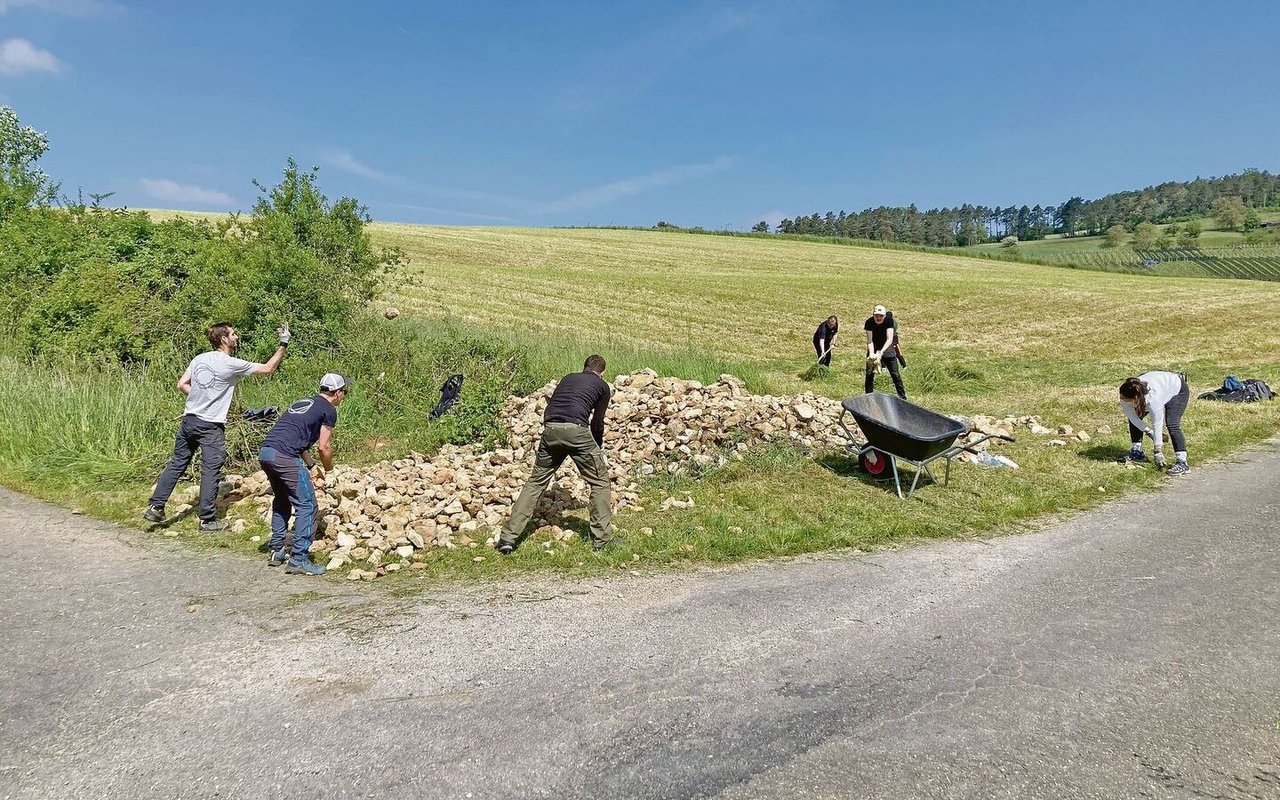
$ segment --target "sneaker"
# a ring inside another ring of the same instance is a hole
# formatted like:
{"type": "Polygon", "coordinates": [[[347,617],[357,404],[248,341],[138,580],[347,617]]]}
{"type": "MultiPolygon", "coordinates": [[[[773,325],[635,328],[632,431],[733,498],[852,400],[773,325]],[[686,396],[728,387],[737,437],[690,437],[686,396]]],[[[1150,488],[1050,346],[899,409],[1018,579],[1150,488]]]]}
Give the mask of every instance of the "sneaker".
{"type": "Polygon", "coordinates": [[[215,533],[229,530],[230,524],[222,520],[214,520],[212,521],[202,521],[199,527],[201,532],[206,533],[215,533]]]}
{"type": "Polygon", "coordinates": [[[509,555],[514,551],[515,547],[514,543],[500,541],[496,546],[496,550],[503,555],[509,555]]]}
{"type": "Polygon", "coordinates": [[[1188,474],[1190,471],[1189,465],[1185,462],[1179,461],[1167,470],[1166,474],[1172,476],[1176,476],[1188,474]]]}
{"type": "Polygon", "coordinates": [[[1117,459],[1117,463],[1124,464],[1137,463],[1141,464],[1148,463],[1149,460],[1143,451],[1131,451],[1117,459]]]}
{"type": "Polygon", "coordinates": [[[288,560],[288,554],[285,549],[271,551],[269,555],[268,565],[274,567],[284,565],[288,560]]]}
{"type": "Polygon", "coordinates": [[[614,541],[612,539],[601,541],[593,541],[592,548],[593,552],[600,552],[609,546],[614,541]]]}
{"type": "Polygon", "coordinates": [[[165,511],[163,505],[149,505],[142,515],[145,520],[155,523],[161,523],[165,521],[165,511]]]}
{"type": "Polygon", "coordinates": [[[292,574],[315,575],[322,575],[326,573],[326,568],[306,560],[298,560],[290,559],[285,566],[285,574],[292,574]]]}

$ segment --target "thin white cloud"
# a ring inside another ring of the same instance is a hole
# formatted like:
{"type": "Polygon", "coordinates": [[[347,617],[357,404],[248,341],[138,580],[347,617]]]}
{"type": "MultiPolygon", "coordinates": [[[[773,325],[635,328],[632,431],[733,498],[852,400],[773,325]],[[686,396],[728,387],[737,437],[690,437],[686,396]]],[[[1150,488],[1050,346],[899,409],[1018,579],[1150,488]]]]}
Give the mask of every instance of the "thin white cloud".
{"type": "MultiPolygon", "coordinates": [[[[723,156],[709,162],[668,167],[637,176],[613,181],[573,192],[551,200],[531,200],[483,191],[457,189],[448,187],[415,185],[412,190],[420,195],[457,201],[468,201],[490,209],[497,207],[525,217],[592,210],[638,194],[717,174],[731,169],[739,160],[734,156],[723,156]]],[[[524,221],[509,216],[428,206],[393,203],[385,203],[391,206],[493,221],[519,223],[524,221]]]]}
{"type": "Polygon", "coordinates": [[[234,199],[226,193],[190,184],[183,184],[167,179],[152,179],[142,178],[141,183],[145,191],[154,198],[168,202],[229,207],[235,203],[234,199]]]}
{"type": "Polygon", "coordinates": [[[723,172],[731,168],[737,159],[725,156],[706,163],[679,166],[659,170],[643,175],[616,181],[578,191],[549,202],[538,204],[537,210],[543,213],[551,213],[588,210],[611,204],[619,200],[648,191],[723,172]]]}
{"type": "Polygon", "coordinates": [[[392,176],[378,170],[358,160],[349,152],[345,150],[331,150],[324,153],[321,160],[324,165],[367,179],[385,182],[389,182],[395,180],[392,176]]]}
{"type": "Polygon", "coordinates": [[[601,105],[628,99],[653,85],[665,74],[675,69],[682,60],[717,41],[750,27],[762,15],[756,6],[719,7],[709,14],[699,11],[668,21],[660,28],[643,34],[595,56],[592,63],[584,66],[579,72],[588,77],[576,80],[560,90],[554,97],[554,106],[562,110],[574,112],[590,111],[601,105]]]}
{"type": "Polygon", "coordinates": [[[116,4],[107,0],[0,0],[0,16],[12,11],[29,10],[33,12],[59,14],[69,16],[85,17],[116,10],[120,7],[116,4]]]}
{"type": "Polygon", "coordinates": [[[23,38],[9,38],[0,43],[0,75],[17,75],[36,72],[56,74],[64,70],[64,64],[50,52],[42,49],[23,38]]]}

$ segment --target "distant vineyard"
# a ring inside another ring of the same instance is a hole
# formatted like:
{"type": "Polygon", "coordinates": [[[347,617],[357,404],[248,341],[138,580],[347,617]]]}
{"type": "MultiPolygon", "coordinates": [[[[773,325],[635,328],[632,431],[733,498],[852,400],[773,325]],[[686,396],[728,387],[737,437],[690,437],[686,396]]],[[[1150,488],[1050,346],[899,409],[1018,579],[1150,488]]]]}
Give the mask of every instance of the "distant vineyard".
{"type": "Polygon", "coordinates": [[[1280,281],[1280,244],[1262,244],[1199,249],[1188,248],[1142,251],[1135,251],[1125,248],[1064,254],[1054,259],[1060,263],[1100,270],[1149,272],[1155,274],[1198,275],[1227,278],[1280,281]]]}

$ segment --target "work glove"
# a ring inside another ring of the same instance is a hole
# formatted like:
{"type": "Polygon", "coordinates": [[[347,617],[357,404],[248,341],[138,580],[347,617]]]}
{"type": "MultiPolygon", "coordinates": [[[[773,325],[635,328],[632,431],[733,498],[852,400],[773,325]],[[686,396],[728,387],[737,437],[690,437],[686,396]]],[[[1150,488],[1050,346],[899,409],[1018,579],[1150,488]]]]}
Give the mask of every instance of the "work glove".
{"type": "Polygon", "coordinates": [[[277,328],[277,333],[280,345],[283,346],[287,346],[291,339],[291,334],[286,324],[277,328]]]}
{"type": "Polygon", "coordinates": [[[1167,461],[1165,457],[1162,453],[1158,452],[1154,454],[1154,462],[1157,467],[1164,470],[1167,466],[1167,461]]]}

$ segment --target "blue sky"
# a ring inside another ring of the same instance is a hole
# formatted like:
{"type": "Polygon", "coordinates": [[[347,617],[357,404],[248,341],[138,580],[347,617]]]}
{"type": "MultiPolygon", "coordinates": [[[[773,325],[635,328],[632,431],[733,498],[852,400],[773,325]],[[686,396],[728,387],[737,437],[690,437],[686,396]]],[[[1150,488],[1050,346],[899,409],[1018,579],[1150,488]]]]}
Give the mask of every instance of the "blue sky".
{"type": "Polygon", "coordinates": [[[0,99],[53,142],[42,166],[69,190],[116,191],[111,201],[130,206],[219,210],[248,209],[254,198],[253,177],[273,182],[288,155],[321,167],[321,185],[328,194],[357,196],[377,219],[423,223],[493,225],[677,224],[737,228],[802,213],[886,205],[1052,203],[1181,178],[1280,166],[1275,58],[1280,2],[1029,2],[550,2],[134,2],[130,0],[0,0],[0,99]]]}

